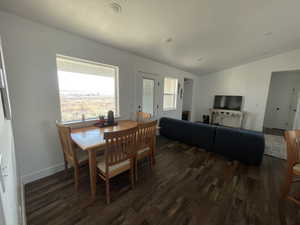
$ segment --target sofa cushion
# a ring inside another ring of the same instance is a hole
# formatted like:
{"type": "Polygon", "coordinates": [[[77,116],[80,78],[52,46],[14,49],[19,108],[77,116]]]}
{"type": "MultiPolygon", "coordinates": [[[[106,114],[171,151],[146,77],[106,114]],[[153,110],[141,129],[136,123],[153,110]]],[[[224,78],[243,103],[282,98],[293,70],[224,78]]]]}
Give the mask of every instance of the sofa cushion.
{"type": "Polygon", "coordinates": [[[230,159],[237,160],[250,165],[260,165],[263,157],[265,145],[264,138],[263,134],[259,132],[240,129],[232,128],[220,127],[216,127],[216,134],[214,144],[212,150],[214,152],[222,155],[230,159]]]}
{"type": "Polygon", "coordinates": [[[193,145],[204,149],[210,151],[213,145],[215,129],[215,127],[207,124],[200,123],[196,123],[169,118],[164,117],[160,119],[160,134],[168,138],[180,141],[184,143],[189,145],[193,145]]]}

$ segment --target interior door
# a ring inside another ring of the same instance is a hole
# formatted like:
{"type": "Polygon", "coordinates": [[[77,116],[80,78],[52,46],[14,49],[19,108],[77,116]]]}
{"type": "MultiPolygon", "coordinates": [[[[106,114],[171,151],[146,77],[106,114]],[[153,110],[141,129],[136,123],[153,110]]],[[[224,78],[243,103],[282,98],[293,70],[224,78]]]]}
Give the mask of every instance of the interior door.
{"type": "Polygon", "coordinates": [[[13,136],[12,128],[10,118],[10,114],[9,95],[8,93],[6,76],[4,64],[3,52],[1,46],[1,40],[0,42],[0,97],[0,216],[0,220],[1,224],[8,225],[16,225],[20,223],[19,218],[19,207],[18,182],[17,175],[15,154],[13,136]]]}
{"type": "Polygon", "coordinates": [[[297,103],[296,110],[294,118],[293,125],[292,129],[300,129],[300,92],[298,92],[297,99],[297,103]]]}
{"type": "Polygon", "coordinates": [[[299,94],[300,88],[298,87],[296,87],[292,89],[291,99],[289,109],[289,114],[288,129],[293,129],[295,120],[295,118],[297,110],[299,94]]]}
{"type": "Polygon", "coordinates": [[[159,75],[152,74],[143,72],[139,72],[137,76],[137,95],[136,93],[137,99],[137,107],[136,111],[143,112],[145,112],[151,114],[152,119],[158,119],[160,114],[160,101],[159,96],[161,79],[159,75]]]}

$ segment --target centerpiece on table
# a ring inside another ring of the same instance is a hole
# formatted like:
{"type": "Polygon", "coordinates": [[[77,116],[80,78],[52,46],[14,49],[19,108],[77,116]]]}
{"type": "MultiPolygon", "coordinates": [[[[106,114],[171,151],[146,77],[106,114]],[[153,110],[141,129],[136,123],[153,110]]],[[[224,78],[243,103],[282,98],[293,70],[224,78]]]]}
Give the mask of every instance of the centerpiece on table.
{"type": "Polygon", "coordinates": [[[118,124],[114,117],[114,112],[110,110],[111,111],[108,111],[107,115],[107,119],[104,118],[104,116],[99,116],[99,119],[94,125],[98,127],[102,127],[113,126],[118,124]]]}

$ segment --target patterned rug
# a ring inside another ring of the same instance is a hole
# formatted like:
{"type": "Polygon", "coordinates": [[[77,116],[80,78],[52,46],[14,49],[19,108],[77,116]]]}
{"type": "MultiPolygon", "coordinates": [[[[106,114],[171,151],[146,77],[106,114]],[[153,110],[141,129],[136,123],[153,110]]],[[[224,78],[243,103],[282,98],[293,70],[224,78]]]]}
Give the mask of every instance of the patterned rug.
{"type": "Polygon", "coordinates": [[[286,144],[284,140],[283,136],[265,134],[265,154],[268,155],[278,158],[282,159],[286,159],[286,144]]]}

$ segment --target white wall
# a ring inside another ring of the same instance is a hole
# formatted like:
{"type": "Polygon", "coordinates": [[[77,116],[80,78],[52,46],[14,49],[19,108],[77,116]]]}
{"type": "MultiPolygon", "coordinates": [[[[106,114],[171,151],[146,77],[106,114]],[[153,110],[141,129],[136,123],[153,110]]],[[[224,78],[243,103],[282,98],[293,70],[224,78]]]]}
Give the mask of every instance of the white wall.
{"type": "Polygon", "coordinates": [[[265,111],[271,76],[272,72],[280,71],[299,70],[300,68],[300,50],[296,50],[254,62],[229,69],[219,72],[205,75],[199,78],[200,83],[197,89],[197,93],[198,111],[197,115],[199,120],[203,114],[207,114],[212,106],[214,95],[240,95],[244,96],[244,103],[243,110],[247,112],[247,116],[244,122],[244,128],[255,130],[262,131],[265,111]]]}
{"type": "Polygon", "coordinates": [[[188,79],[184,81],[184,89],[183,100],[183,104],[182,109],[188,111],[190,111],[192,108],[193,92],[193,80],[188,79]]]}
{"type": "Polygon", "coordinates": [[[298,92],[300,89],[300,72],[294,71],[290,72],[277,72],[272,74],[266,108],[264,123],[264,127],[272,128],[285,129],[292,129],[293,125],[293,120],[290,120],[291,113],[290,106],[294,105],[293,110],[297,106],[292,102],[293,100],[292,98],[294,94],[296,99],[298,92]],[[296,91],[293,94],[293,88],[296,91]],[[279,108],[279,110],[276,109],[279,108]]]}
{"type": "MultiPolygon", "coordinates": [[[[56,54],[60,54],[99,62],[119,66],[120,72],[119,76],[120,100],[120,114],[123,119],[130,118],[132,114],[136,109],[135,96],[135,76],[141,71],[158,74],[164,76],[171,76],[178,77],[182,85],[183,83],[183,77],[198,79],[194,75],[160,63],[144,58],[110,47],[58,30],[26,20],[16,16],[2,12],[0,12],[0,34],[3,38],[4,51],[8,77],[8,84],[10,88],[13,114],[13,124],[17,157],[21,173],[25,182],[41,177],[45,176],[63,168],[62,165],[63,160],[59,144],[54,121],[60,118],[58,87],[56,71],[56,62],[55,58],[56,54]]],[[[180,118],[182,105],[182,100],[178,105],[178,110],[163,114],[169,116],[180,118]]]]}

